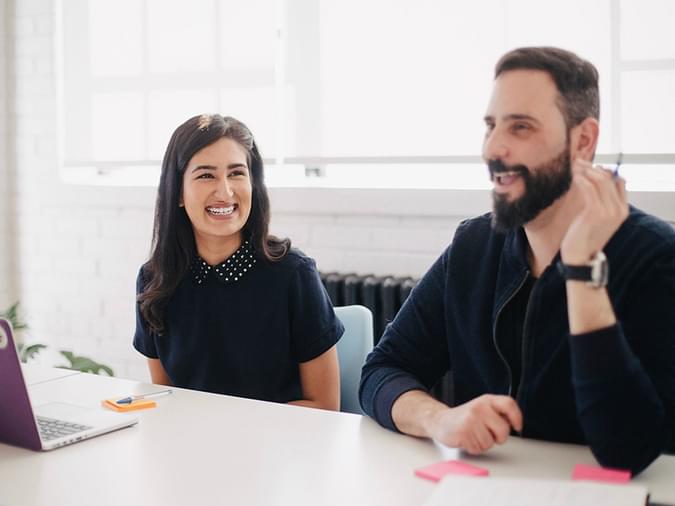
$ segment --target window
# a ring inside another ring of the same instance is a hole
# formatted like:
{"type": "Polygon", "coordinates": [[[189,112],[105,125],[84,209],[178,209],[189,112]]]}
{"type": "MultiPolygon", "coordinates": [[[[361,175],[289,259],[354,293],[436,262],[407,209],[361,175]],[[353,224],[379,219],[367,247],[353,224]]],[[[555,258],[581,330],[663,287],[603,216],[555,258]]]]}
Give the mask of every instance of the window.
{"type": "Polygon", "coordinates": [[[195,0],[188,3],[178,0],[69,0],[62,3],[64,124],[65,128],[64,165],[114,168],[129,165],[158,164],[173,130],[187,118],[203,112],[225,111],[244,120],[263,143],[274,145],[275,49],[275,0],[248,0],[244,2],[205,0],[195,0]]]}
{"type": "Polygon", "coordinates": [[[237,117],[251,127],[266,159],[276,164],[268,172],[271,184],[321,184],[408,187],[488,187],[479,155],[484,128],[482,118],[491,89],[493,65],[506,50],[523,45],[555,45],[569,49],[592,61],[600,71],[602,132],[598,150],[600,163],[613,163],[617,152],[623,151],[628,184],[667,183],[675,190],[675,142],[667,122],[675,113],[675,46],[671,43],[670,28],[675,25],[675,3],[668,0],[616,0],[545,3],[532,0],[484,0],[467,4],[437,0],[339,0],[196,0],[188,4],[179,0],[70,0],[62,3],[64,157],[65,174],[97,172],[102,181],[138,184],[153,180],[172,130],[193,114],[216,111],[237,117]]]}

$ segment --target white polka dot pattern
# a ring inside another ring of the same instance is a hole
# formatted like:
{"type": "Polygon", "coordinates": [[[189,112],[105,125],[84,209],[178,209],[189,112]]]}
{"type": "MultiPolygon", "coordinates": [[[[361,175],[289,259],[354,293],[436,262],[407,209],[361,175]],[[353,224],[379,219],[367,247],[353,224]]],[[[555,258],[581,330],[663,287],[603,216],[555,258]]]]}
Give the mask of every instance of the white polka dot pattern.
{"type": "Polygon", "coordinates": [[[207,264],[201,257],[197,256],[192,266],[193,281],[198,285],[205,283],[211,275],[219,281],[223,283],[231,283],[239,280],[255,265],[256,260],[253,254],[253,249],[247,239],[230,257],[221,263],[214,266],[207,264]]]}

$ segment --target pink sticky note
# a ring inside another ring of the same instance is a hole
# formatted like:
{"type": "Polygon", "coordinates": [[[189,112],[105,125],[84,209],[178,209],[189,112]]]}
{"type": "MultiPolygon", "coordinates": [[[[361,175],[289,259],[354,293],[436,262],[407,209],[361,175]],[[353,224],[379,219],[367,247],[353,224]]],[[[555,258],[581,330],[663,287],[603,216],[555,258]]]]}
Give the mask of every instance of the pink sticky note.
{"type": "Polygon", "coordinates": [[[415,470],[415,475],[432,481],[437,482],[444,476],[448,474],[454,474],[478,476],[487,476],[490,472],[486,469],[471,465],[467,463],[456,460],[451,460],[447,461],[441,461],[415,470]]]}
{"type": "Polygon", "coordinates": [[[606,468],[598,466],[582,464],[577,464],[574,468],[572,476],[572,480],[587,480],[620,483],[624,483],[630,481],[631,477],[631,472],[628,470],[606,468]]]}

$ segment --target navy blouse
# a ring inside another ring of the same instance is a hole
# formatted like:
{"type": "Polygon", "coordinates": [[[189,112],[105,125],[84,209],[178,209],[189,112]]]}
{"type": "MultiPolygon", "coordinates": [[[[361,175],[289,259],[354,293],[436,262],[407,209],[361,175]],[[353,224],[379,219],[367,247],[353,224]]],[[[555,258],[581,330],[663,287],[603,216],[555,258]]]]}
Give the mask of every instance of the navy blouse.
{"type": "MultiPolygon", "coordinates": [[[[136,311],[136,328],[133,344],[138,351],[149,358],[159,358],[174,386],[270,401],[286,402],[303,398],[298,364],[314,359],[336,344],[345,329],[334,313],[332,305],[319,277],[314,260],[293,248],[280,262],[270,262],[255,254],[245,242],[229,259],[217,266],[209,266],[199,258],[182,280],[168,304],[165,314],[165,329],[162,335],[151,334],[137,304],[136,311]]],[[[144,283],[142,267],[137,278],[137,295],[143,291],[144,283]]]]}

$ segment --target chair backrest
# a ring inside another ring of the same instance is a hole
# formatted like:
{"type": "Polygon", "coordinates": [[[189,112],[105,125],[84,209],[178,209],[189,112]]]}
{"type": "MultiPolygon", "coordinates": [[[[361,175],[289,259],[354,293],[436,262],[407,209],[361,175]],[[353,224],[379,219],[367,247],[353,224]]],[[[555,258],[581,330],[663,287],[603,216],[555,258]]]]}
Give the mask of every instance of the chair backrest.
{"type": "Polygon", "coordinates": [[[362,414],[358,397],[358,392],[362,367],[368,354],[373,348],[373,319],[371,311],[363,306],[353,305],[351,306],[335,307],[335,313],[345,327],[345,331],[337,345],[337,349],[340,366],[341,400],[341,411],[362,414]]]}

